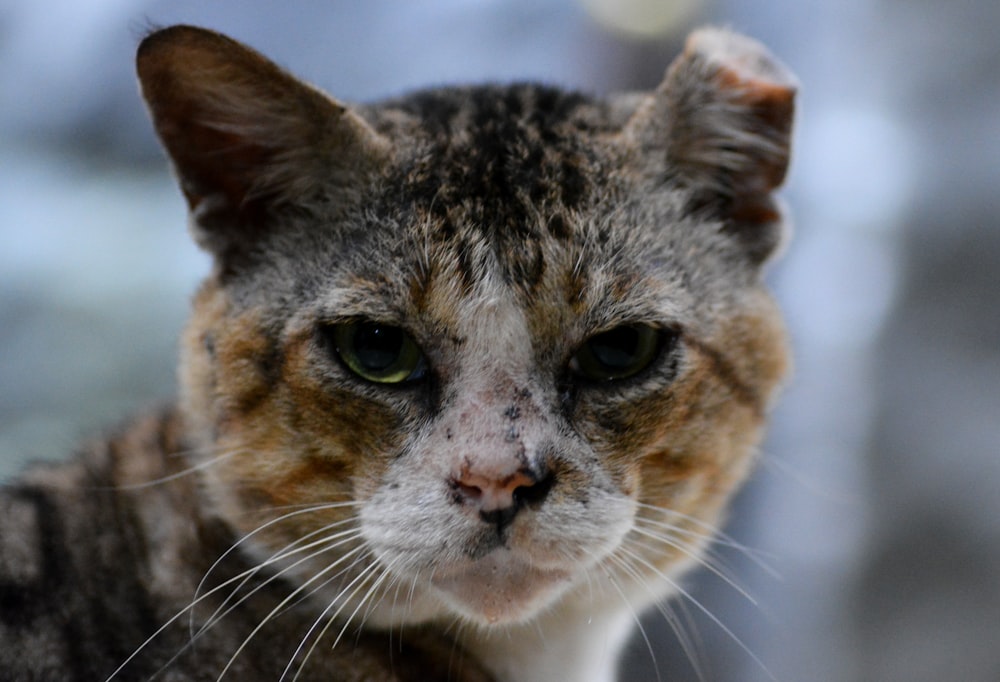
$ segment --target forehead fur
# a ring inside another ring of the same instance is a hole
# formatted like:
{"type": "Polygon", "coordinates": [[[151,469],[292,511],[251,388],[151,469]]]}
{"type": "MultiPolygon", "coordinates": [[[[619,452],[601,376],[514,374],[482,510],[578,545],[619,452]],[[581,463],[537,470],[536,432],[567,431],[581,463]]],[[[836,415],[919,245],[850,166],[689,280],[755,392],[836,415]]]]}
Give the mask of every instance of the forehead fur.
{"type": "Polygon", "coordinates": [[[390,173],[384,208],[391,212],[405,206],[403,218],[433,225],[436,240],[450,242],[463,259],[462,274],[468,278],[479,265],[474,260],[492,256],[509,282],[530,291],[537,286],[546,269],[543,242],[552,239],[563,242],[573,240],[576,217],[589,211],[602,192],[599,179],[607,160],[601,157],[594,143],[610,127],[601,106],[585,96],[536,85],[505,87],[458,88],[421,93],[387,105],[375,115],[385,121],[388,114],[402,115],[406,127],[392,126],[384,132],[401,142],[400,164],[390,173]]]}
{"type": "Polygon", "coordinates": [[[340,298],[344,313],[406,321],[415,306],[419,312],[433,286],[438,297],[495,296],[502,288],[551,323],[581,325],[590,331],[639,318],[662,322],[666,302],[677,313],[690,302],[733,290],[734,279],[750,272],[716,224],[687,210],[687,193],[664,178],[640,172],[620,134],[631,111],[627,100],[601,100],[536,84],[432,90],[364,109],[358,112],[393,144],[393,158],[356,205],[345,211],[342,196],[331,197],[334,207],[280,217],[287,224],[263,242],[252,289],[275,299],[274,293],[286,290],[300,306],[305,296],[324,296],[331,285],[357,301],[356,306],[340,298]],[[261,287],[260,276],[272,278],[277,270],[281,276],[261,287]],[[378,301],[407,311],[377,308],[378,301]]]}
{"type": "Polygon", "coordinates": [[[449,251],[467,288],[471,286],[477,274],[498,267],[506,283],[531,299],[556,280],[563,287],[581,288],[584,269],[635,278],[634,268],[669,268],[670,254],[682,242],[697,241],[717,255],[726,255],[728,243],[686,210],[687,193],[664,177],[649,177],[640,169],[621,133],[632,110],[629,98],[602,100],[539,85],[523,84],[506,87],[451,88],[420,93],[364,111],[379,131],[395,141],[396,158],[373,212],[435,247],[416,245],[419,252],[449,251]],[[578,282],[566,281],[567,270],[578,275],[578,282]]]}
{"type": "Polygon", "coordinates": [[[466,291],[489,272],[529,299],[543,289],[582,290],[573,272],[613,274],[618,288],[649,274],[684,282],[697,295],[743,288],[781,242],[780,210],[769,195],[784,178],[795,85],[757,43],[714,30],[695,33],[656,92],[603,99],[536,85],[438,89],[367,107],[348,107],[296,79],[248,47],[206,30],[180,26],[158,32],[144,41],[136,59],[143,91],[190,206],[193,235],[215,256],[216,273],[224,284],[250,280],[251,286],[230,288],[257,301],[295,294],[294,304],[338,273],[347,276],[373,266],[397,270],[400,262],[454,270],[466,291]]]}
{"type": "Polygon", "coordinates": [[[457,88],[419,93],[401,101],[387,103],[385,110],[405,113],[418,122],[416,155],[411,155],[403,169],[405,189],[419,202],[440,201],[437,211],[444,213],[445,205],[463,201],[471,211],[469,218],[484,225],[525,223],[534,206],[544,205],[572,210],[584,208],[593,190],[594,171],[599,162],[588,142],[610,129],[602,106],[584,95],[537,85],[518,85],[506,87],[457,88]]]}

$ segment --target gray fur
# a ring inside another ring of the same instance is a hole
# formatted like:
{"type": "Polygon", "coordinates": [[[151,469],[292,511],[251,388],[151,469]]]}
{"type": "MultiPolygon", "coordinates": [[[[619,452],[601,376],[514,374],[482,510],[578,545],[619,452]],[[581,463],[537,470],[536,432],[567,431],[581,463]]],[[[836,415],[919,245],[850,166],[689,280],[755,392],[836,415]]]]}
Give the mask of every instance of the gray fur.
{"type": "Polygon", "coordinates": [[[695,34],[657,92],[601,99],[534,84],[434,89],[372,105],[349,107],[295,80],[255,52],[216,33],[176,26],[149,36],[139,49],[138,66],[145,97],[191,210],[191,231],[215,259],[182,344],[182,393],[175,408],[138,421],[63,466],[33,471],[0,494],[0,673],[14,679],[278,679],[287,666],[306,680],[475,680],[610,679],[616,648],[622,641],[632,608],[669,592],[670,579],[697,559],[729,496],[749,469],[768,405],[785,369],[782,327],[760,282],[761,268],[781,239],[781,218],[770,196],[784,176],[794,86],[757,43],[711,29],[695,34]],[[429,369],[413,385],[386,386],[356,375],[324,334],[359,319],[401,328],[412,337],[429,369]],[[580,378],[577,355],[589,340],[618,327],[655,329],[658,350],[634,377],[603,383],[580,378]],[[293,549],[323,532],[329,547],[299,561],[293,549]]]}

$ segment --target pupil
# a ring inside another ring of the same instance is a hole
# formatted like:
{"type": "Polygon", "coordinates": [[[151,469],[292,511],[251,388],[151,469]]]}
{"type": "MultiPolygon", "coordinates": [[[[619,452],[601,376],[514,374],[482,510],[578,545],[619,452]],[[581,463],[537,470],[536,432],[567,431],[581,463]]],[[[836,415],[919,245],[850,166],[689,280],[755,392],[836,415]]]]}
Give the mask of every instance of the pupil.
{"type": "Polygon", "coordinates": [[[363,325],[357,330],[354,342],[356,355],[361,365],[370,370],[377,371],[386,369],[399,359],[402,347],[403,335],[401,329],[372,325],[363,325]]]}
{"type": "Polygon", "coordinates": [[[591,350],[595,358],[606,367],[617,368],[623,368],[628,366],[635,360],[639,338],[639,332],[633,327],[622,327],[600,335],[591,341],[591,350]]]}

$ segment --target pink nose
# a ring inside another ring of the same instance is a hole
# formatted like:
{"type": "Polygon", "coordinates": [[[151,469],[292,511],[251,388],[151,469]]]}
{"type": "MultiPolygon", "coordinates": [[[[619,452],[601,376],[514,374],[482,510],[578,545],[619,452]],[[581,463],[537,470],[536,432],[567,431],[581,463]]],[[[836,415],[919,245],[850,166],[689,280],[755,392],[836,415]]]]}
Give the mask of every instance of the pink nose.
{"type": "Polygon", "coordinates": [[[514,490],[523,487],[531,487],[537,482],[535,478],[524,472],[518,471],[501,479],[496,479],[467,471],[454,482],[458,491],[468,502],[477,505],[481,511],[490,511],[506,508],[514,505],[514,490]]]}
{"type": "Polygon", "coordinates": [[[457,501],[478,510],[480,517],[488,523],[503,526],[510,522],[524,504],[540,504],[549,492],[554,480],[552,474],[537,475],[529,470],[522,469],[506,476],[489,476],[464,468],[461,474],[452,480],[452,485],[457,501]]]}

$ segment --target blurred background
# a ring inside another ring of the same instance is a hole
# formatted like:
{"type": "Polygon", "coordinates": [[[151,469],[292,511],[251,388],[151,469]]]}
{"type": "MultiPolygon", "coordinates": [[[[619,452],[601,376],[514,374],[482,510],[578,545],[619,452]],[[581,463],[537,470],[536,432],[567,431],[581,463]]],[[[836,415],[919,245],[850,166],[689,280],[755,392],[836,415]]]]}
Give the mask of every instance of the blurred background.
{"type": "Polygon", "coordinates": [[[655,87],[689,29],[707,21],[727,25],[764,41],[799,75],[802,85],[794,159],[785,196],[794,209],[796,235],[790,250],[769,275],[788,316],[796,350],[796,374],[781,402],[755,478],[737,500],[726,533],[754,551],[717,550],[738,588],[705,570],[684,582],[691,597],[671,604],[694,646],[695,664],[660,613],[644,619],[649,643],[634,639],[623,680],[707,681],[1000,681],[1000,213],[1000,4],[992,0],[575,0],[398,0],[207,3],[184,0],[0,0],[0,480],[30,461],[63,457],[82,439],[174,393],[175,345],[191,293],[208,262],[187,239],[183,202],[169,175],[136,92],[132,66],[135,44],[148,28],[182,21],[218,29],[250,44],[343,100],[369,100],[423,86],[462,81],[538,79],[599,92],[655,87]]]}

